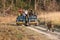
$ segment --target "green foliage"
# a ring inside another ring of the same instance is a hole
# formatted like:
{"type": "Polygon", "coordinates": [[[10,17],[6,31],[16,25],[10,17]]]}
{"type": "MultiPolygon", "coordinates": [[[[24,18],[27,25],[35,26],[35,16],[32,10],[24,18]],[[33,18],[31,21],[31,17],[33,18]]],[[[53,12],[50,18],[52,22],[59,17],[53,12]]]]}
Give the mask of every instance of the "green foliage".
{"type": "Polygon", "coordinates": [[[7,7],[11,5],[11,0],[7,0],[5,3],[6,8],[7,7]]]}
{"type": "Polygon", "coordinates": [[[3,5],[2,4],[2,1],[0,1],[0,9],[3,5]]]}
{"type": "Polygon", "coordinates": [[[25,9],[29,9],[30,6],[34,7],[33,6],[34,2],[31,2],[30,5],[28,0],[28,2],[25,0],[20,0],[16,3],[16,7],[19,7],[17,8],[21,7],[25,9]]]}
{"type": "Polygon", "coordinates": [[[46,0],[45,2],[47,6],[50,4],[50,0],[46,0]]]}
{"type": "MultiPolygon", "coordinates": [[[[33,8],[34,10],[35,0],[7,0],[5,1],[5,6],[8,7],[12,4],[12,1],[13,1],[13,5],[15,8],[17,8],[17,9],[21,7],[25,9],[33,8]]],[[[52,2],[53,0],[39,0],[39,1],[36,1],[38,4],[37,5],[39,8],[42,8],[42,9],[45,8],[47,10],[49,7],[50,6],[50,2],[52,2]],[[45,2],[45,5],[44,2],[45,2]],[[48,8],[45,7],[48,7],[48,8]],[[43,7],[43,8],[42,7],[43,7]]],[[[0,0],[0,8],[3,7],[2,3],[3,4],[3,1],[2,0],[0,0]]],[[[58,4],[60,5],[60,1],[59,0],[56,0],[58,4]]],[[[51,8],[52,8],[52,7],[51,8]]],[[[55,9],[55,8],[54,9],[55,9]]]]}

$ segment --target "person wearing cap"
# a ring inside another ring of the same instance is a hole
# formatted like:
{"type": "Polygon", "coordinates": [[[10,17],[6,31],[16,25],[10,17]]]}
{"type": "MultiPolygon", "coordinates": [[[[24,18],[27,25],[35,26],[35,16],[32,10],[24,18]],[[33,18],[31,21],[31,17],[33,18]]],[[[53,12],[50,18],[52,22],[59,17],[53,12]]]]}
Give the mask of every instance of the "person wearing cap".
{"type": "Polygon", "coordinates": [[[33,10],[31,9],[29,13],[29,16],[33,15],[33,10]]]}
{"type": "Polygon", "coordinates": [[[21,7],[18,11],[20,16],[21,14],[22,16],[23,11],[21,7]]]}

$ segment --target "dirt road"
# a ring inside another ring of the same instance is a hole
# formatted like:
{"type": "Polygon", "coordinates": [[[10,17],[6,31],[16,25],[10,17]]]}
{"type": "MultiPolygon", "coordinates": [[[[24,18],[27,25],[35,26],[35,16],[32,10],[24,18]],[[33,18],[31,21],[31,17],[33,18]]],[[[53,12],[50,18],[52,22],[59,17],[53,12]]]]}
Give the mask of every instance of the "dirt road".
{"type": "Polygon", "coordinates": [[[52,40],[60,40],[60,32],[54,31],[56,32],[50,32],[46,30],[47,29],[42,27],[36,26],[29,26],[31,27],[26,27],[28,28],[35,31],[39,33],[43,33],[41,34],[46,35],[46,37],[50,38],[52,40]]]}

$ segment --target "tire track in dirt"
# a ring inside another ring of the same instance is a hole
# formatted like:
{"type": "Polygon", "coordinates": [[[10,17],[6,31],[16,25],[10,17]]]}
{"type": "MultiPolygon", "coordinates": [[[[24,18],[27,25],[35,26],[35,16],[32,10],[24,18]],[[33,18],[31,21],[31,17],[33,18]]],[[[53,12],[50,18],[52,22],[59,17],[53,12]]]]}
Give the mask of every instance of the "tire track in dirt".
{"type": "Polygon", "coordinates": [[[39,33],[41,33],[45,35],[46,35],[46,37],[50,38],[52,40],[60,40],[59,38],[60,36],[59,36],[55,33],[51,32],[47,32],[44,28],[40,28],[40,29],[35,26],[31,27],[26,27],[28,28],[35,31],[39,33]]]}

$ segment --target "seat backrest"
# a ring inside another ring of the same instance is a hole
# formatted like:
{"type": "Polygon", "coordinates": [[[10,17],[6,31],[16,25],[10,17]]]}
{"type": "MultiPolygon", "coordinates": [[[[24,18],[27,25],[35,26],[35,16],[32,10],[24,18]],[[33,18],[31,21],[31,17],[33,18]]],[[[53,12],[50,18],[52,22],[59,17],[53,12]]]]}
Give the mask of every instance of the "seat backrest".
{"type": "Polygon", "coordinates": [[[28,19],[31,20],[36,20],[38,18],[36,16],[32,15],[31,17],[30,15],[28,19]]]}
{"type": "Polygon", "coordinates": [[[18,16],[17,19],[19,22],[21,20],[25,21],[25,16],[18,16]]]}

